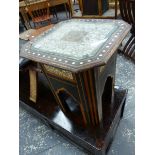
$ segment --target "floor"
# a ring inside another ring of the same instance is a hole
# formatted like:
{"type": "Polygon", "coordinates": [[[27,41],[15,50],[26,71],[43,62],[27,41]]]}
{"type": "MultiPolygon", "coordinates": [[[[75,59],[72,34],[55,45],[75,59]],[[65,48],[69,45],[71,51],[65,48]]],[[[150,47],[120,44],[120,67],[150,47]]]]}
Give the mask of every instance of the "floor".
{"type": "MultiPolygon", "coordinates": [[[[19,147],[19,154],[22,155],[78,155],[85,155],[89,154],[82,149],[77,147],[77,146],[58,134],[57,131],[53,130],[45,125],[37,118],[32,115],[27,111],[20,107],[19,108],[19,147]]],[[[108,153],[108,155],[135,155],[135,67],[134,63],[127,59],[122,55],[117,55],[116,80],[116,85],[118,85],[128,89],[128,94],[123,118],[120,122],[115,137],[108,153]]],[[[20,32],[23,31],[23,27],[20,25],[20,32]]],[[[61,13],[59,19],[64,19],[62,18],[61,13]]]]}

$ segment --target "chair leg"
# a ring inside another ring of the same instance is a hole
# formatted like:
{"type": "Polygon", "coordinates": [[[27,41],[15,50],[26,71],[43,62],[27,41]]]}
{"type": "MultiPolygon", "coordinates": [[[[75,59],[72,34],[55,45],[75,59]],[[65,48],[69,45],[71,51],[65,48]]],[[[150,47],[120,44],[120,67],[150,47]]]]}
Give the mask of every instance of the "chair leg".
{"type": "Polygon", "coordinates": [[[65,2],[64,6],[66,14],[66,17],[69,18],[67,12],[68,12],[67,7],[65,2]]]}
{"type": "Polygon", "coordinates": [[[29,99],[35,103],[36,103],[37,99],[37,72],[31,69],[29,69],[30,84],[30,95],[29,99]]]}
{"type": "Polygon", "coordinates": [[[53,23],[52,22],[50,18],[49,21],[48,19],[49,25],[53,23]]]}
{"type": "Polygon", "coordinates": [[[34,21],[33,25],[34,23],[34,28],[36,28],[36,23],[34,21]]]}
{"type": "Polygon", "coordinates": [[[134,35],[132,35],[127,42],[124,48],[123,49],[122,53],[128,57],[129,57],[134,60],[135,58],[134,59],[135,53],[134,55],[135,51],[135,39],[134,35]]]}
{"type": "Polygon", "coordinates": [[[123,50],[124,52],[133,38],[133,35],[131,35],[131,36],[125,45],[123,50]]]}
{"type": "Polygon", "coordinates": [[[56,12],[56,8],[55,6],[53,10],[57,20],[58,22],[57,10],[56,12]]]}
{"type": "Polygon", "coordinates": [[[129,49],[128,50],[128,56],[129,54],[130,58],[135,59],[134,56],[135,56],[134,52],[135,54],[135,43],[133,42],[131,42],[131,45],[129,49]]]}
{"type": "Polygon", "coordinates": [[[127,41],[127,43],[123,50],[125,53],[129,53],[128,52],[134,42],[134,38],[132,36],[129,41],[128,43],[127,41]]]}

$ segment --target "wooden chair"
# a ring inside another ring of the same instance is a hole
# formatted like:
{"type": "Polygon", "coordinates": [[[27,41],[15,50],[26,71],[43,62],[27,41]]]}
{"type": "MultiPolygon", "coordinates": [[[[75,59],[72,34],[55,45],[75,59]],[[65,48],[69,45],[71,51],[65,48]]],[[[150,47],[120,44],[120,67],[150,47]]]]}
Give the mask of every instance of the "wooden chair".
{"type": "Polygon", "coordinates": [[[131,36],[124,47],[122,51],[125,55],[129,57],[133,60],[135,60],[135,0],[119,0],[120,11],[122,19],[130,24],[132,27],[130,33],[131,31],[131,36]]]}
{"type": "Polygon", "coordinates": [[[34,24],[35,28],[39,28],[42,27],[42,23],[46,21],[49,23],[47,24],[51,24],[51,19],[52,15],[50,13],[49,7],[49,3],[47,2],[42,2],[33,4],[27,6],[28,13],[32,19],[32,20],[34,24]]]}

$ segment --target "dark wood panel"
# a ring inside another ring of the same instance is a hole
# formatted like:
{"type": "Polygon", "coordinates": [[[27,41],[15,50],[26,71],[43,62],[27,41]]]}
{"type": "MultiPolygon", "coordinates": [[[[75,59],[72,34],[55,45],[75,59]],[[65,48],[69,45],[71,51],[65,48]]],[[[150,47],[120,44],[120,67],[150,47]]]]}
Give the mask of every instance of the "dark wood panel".
{"type": "Polygon", "coordinates": [[[101,15],[106,11],[108,10],[109,6],[109,4],[108,0],[84,0],[82,1],[83,5],[82,3],[83,9],[83,15],[101,15]]]}
{"type": "Polygon", "coordinates": [[[82,118],[75,119],[77,118],[72,116],[72,118],[71,119],[62,112],[55,100],[54,97],[51,92],[45,77],[40,73],[39,72],[38,86],[39,90],[38,95],[38,99],[36,103],[33,103],[33,102],[29,100],[29,77],[27,73],[28,72],[20,72],[20,86],[19,90],[20,100],[20,104],[26,109],[33,114],[39,118],[46,124],[57,130],[61,134],[62,134],[80,147],[83,147],[85,150],[94,154],[103,155],[108,151],[109,146],[111,143],[116,131],[118,124],[120,120],[123,115],[124,108],[127,90],[117,89],[115,89],[114,101],[114,105],[116,106],[112,107],[108,105],[103,109],[103,114],[102,127],[100,126],[92,127],[88,127],[86,128],[79,125],[79,123],[81,123],[82,118]]]}
{"type": "Polygon", "coordinates": [[[99,14],[98,7],[98,1],[96,0],[83,0],[83,14],[86,15],[98,15],[99,14]]]}

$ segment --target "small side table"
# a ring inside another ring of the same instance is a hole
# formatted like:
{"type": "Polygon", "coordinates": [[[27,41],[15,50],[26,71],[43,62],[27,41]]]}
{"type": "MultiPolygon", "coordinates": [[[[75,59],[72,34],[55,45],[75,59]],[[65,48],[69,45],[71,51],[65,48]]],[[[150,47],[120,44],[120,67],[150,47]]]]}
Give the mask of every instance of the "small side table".
{"type": "Polygon", "coordinates": [[[80,145],[92,153],[105,154],[106,151],[113,137],[118,125],[119,121],[123,114],[126,96],[126,91],[121,89],[117,90],[115,88],[115,77],[116,61],[117,49],[126,35],[127,35],[130,30],[130,25],[120,20],[87,19],[74,19],[65,21],[55,25],[55,26],[32,40],[23,46],[20,55],[31,60],[39,63],[48,83],[49,87],[52,90],[51,99],[54,95],[55,103],[58,105],[52,104],[45,105],[49,97],[43,99],[43,104],[39,102],[33,105],[33,103],[27,100],[23,101],[29,103],[27,105],[36,110],[46,117],[46,118],[52,126],[80,145]]]}

